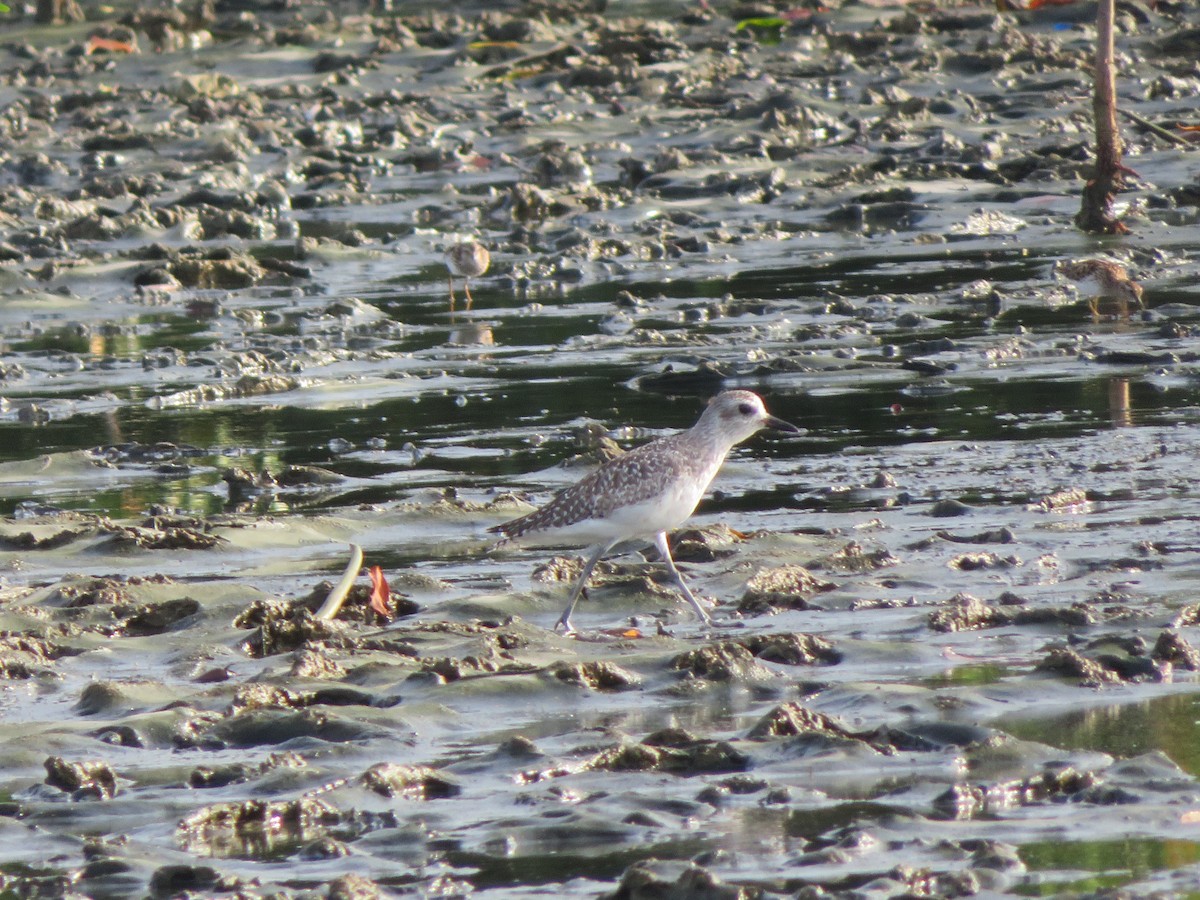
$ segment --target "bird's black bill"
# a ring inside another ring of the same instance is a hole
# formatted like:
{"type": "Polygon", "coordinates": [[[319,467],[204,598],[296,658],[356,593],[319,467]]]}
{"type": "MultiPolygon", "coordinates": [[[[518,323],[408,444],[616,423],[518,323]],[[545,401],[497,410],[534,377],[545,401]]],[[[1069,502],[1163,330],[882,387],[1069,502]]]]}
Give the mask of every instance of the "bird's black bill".
{"type": "Polygon", "coordinates": [[[777,431],[799,434],[802,430],[795,425],[773,416],[768,416],[764,423],[764,427],[777,431]]]}

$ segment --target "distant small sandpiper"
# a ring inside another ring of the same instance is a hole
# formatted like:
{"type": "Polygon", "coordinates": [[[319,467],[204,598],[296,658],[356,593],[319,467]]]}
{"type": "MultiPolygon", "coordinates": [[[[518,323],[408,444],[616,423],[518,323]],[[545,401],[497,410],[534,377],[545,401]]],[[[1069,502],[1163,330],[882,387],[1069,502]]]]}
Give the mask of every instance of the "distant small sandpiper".
{"type": "Polygon", "coordinates": [[[466,309],[470,310],[473,300],[469,288],[469,282],[472,277],[480,277],[486,272],[490,264],[490,254],[482,244],[472,240],[467,242],[459,241],[449,247],[445,253],[445,260],[449,273],[449,288],[451,313],[455,305],[454,279],[456,275],[462,278],[466,297],[466,309]]]}
{"type": "Polygon", "coordinates": [[[573,486],[565,489],[538,510],[490,529],[508,540],[524,539],[546,545],[562,543],[595,547],[574,587],[567,606],[554,627],[572,634],[571,615],[592,571],[601,558],[622,542],[651,537],[671,576],[700,619],[707,624],[711,619],[691,592],[671,557],[666,532],[679,526],[692,514],[732,447],[765,428],[798,434],[798,427],[768,414],[760,397],[746,390],[726,391],[712,399],[694,427],[651,442],[607,462],[573,486]]]}
{"type": "Polygon", "coordinates": [[[1055,267],[1058,273],[1075,282],[1079,295],[1086,298],[1093,315],[1099,315],[1098,300],[1114,300],[1121,315],[1127,316],[1130,304],[1144,309],[1143,287],[1131,278],[1124,267],[1112,261],[1100,259],[1088,259],[1074,262],[1058,262],[1055,267]]]}

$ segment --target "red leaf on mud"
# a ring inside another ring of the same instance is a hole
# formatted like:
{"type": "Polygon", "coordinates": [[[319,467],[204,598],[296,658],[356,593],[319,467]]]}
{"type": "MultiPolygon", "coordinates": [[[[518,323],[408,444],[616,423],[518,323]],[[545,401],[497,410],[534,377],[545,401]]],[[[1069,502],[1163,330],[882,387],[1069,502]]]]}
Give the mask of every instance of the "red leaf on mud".
{"type": "Polygon", "coordinates": [[[372,585],[370,600],[370,607],[382,616],[390,619],[391,613],[388,604],[390,597],[390,589],[380,566],[372,566],[369,570],[369,575],[372,585]]]}

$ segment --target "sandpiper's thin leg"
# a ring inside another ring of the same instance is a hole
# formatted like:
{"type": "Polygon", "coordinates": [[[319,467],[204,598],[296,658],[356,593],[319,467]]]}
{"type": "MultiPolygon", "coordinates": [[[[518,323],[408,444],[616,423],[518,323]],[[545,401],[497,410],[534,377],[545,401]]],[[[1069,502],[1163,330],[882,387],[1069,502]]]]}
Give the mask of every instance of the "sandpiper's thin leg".
{"type": "Polygon", "coordinates": [[[711,624],[711,618],[698,602],[683,579],[682,575],[676,566],[670,552],[669,546],[665,532],[658,532],[654,538],[655,546],[676,583],[701,620],[706,624],[711,624]]]}
{"type": "Polygon", "coordinates": [[[455,296],[453,286],[453,274],[448,277],[450,313],[453,315],[455,306],[455,296]]]}
{"type": "Polygon", "coordinates": [[[466,297],[466,310],[471,310],[473,301],[469,288],[469,278],[464,278],[464,290],[466,297]]]}
{"type": "Polygon", "coordinates": [[[556,631],[561,627],[564,634],[572,634],[575,630],[570,621],[575,606],[586,585],[592,571],[601,558],[613,548],[618,541],[614,541],[599,546],[585,564],[581,574],[572,592],[567,606],[554,627],[556,631]]]}

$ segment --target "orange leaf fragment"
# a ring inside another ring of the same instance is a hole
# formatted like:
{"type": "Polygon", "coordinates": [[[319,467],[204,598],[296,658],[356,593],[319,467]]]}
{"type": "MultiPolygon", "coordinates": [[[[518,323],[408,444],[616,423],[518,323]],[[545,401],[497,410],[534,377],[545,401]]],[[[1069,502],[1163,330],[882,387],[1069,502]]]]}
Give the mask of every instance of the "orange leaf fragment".
{"type": "Polygon", "coordinates": [[[88,41],[87,50],[89,54],[101,51],[117,53],[123,53],[130,54],[136,52],[136,48],[132,43],[96,36],[91,36],[88,41]]]}
{"type": "Polygon", "coordinates": [[[602,629],[602,633],[608,636],[623,639],[637,639],[643,636],[642,632],[639,629],[632,627],[620,628],[602,629]]]}
{"type": "Polygon", "coordinates": [[[370,607],[384,618],[391,619],[391,612],[389,608],[390,589],[380,566],[376,565],[369,568],[369,575],[372,585],[370,597],[370,607]]]}

